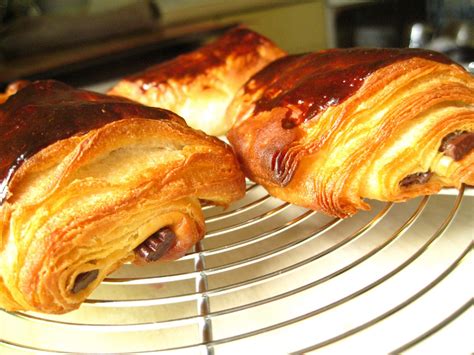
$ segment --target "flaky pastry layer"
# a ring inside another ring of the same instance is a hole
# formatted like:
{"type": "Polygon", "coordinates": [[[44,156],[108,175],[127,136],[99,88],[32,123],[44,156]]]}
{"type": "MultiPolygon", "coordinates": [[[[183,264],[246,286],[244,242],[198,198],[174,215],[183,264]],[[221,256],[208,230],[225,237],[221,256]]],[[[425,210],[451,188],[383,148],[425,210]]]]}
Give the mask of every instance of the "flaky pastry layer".
{"type": "Polygon", "coordinates": [[[228,119],[236,122],[228,135],[247,176],[265,187],[271,194],[284,200],[332,215],[346,217],[370,207],[364,199],[375,199],[385,201],[403,201],[416,196],[435,193],[444,187],[459,187],[463,184],[474,185],[474,163],[473,139],[474,117],[474,78],[462,68],[440,54],[421,50],[347,49],[343,50],[331,50],[305,55],[290,56],[277,60],[252,77],[239,92],[227,111],[228,119]]]}
{"type": "Polygon", "coordinates": [[[116,95],[128,98],[146,105],[168,109],[183,117],[190,126],[212,135],[221,135],[226,133],[230,128],[233,122],[226,118],[225,111],[238,89],[255,73],[269,63],[286,53],[266,38],[244,27],[238,27],[226,33],[215,41],[196,50],[160,64],[151,67],[142,72],[123,79],[109,91],[109,95],[116,95]]]}

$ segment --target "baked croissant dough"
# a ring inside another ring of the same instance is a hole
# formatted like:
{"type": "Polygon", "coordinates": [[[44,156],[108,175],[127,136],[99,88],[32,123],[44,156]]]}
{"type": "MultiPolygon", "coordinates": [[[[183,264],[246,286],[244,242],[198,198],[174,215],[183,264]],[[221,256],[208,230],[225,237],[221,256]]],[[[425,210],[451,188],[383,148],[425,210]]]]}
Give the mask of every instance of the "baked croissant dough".
{"type": "Polygon", "coordinates": [[[125,99],[77,90],[56,81],[39,81],[26,86],[0,106],[0,307],[9,310],[30,310],[49,313],[62,313],[76,309],[106,276],[125,262],[143,263],[178,258],[203,237],[206,229],[199,199],[220,205],[226,205],[245,194],[245,180],[230,147],[215,138],[189,128],[181,118],[169,111],[144,106],[125,99]]]}
{"type": "Polygon", "coordinates": [[[244,27],[238,27],[229,31],[217,40],[194,51],[149,68],[143,72],[125,78],[110,90],[108,94],[126,97],[146,105],[168,109],[183,117],[191,127],[202,130],[208,134],[219,135],[226,133],[231,126],[231,122],[225,120],[225,110],[240,87],[255,73],[273,60],[286,54],[266,38],[244,27]]]}
{"type": "Polygon", "coordinates": [[[474,79],[464,69],[440,54],[429,51],[410,49],[333,49],[310,54],[289,56],[275,61],[251,78],[239,92],[227,111],[228,119],[236,122],[228,135],[247,176],[262,185],[273,195],[287,201],[332,215],[346,217],[370,207],[364,198],[388,201],[401,201],[421,195],[437,193],[442,187],[458,187],[462,184],[474,185],[474,79]]]}

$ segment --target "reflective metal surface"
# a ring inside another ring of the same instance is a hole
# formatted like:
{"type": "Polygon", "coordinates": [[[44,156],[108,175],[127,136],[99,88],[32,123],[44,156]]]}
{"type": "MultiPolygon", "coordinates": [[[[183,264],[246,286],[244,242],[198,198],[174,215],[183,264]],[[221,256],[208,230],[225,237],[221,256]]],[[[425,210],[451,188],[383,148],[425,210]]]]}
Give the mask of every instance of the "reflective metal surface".
{"type": "Polygon", "coordinates": [[[166,264],[141,267],[126,265],[108,278],[79,310],[62,316],[0,312],[0,354],[109,353],[154,353],[162,350],[182,354],[283,353],[436,353],[467,354],[473,350],[472,336],[472,262],[474,197],[464,195],[464,190],[455,196],[447,194],[416,199],[402,204],[372,203],[373,209],[342,221],[282,202],[269,196],[261,186],[249,185],[246,197],[226,210],[214,207],[204,207],[207,218],[208,233],[193,251],[180,260],[166,264]]]}

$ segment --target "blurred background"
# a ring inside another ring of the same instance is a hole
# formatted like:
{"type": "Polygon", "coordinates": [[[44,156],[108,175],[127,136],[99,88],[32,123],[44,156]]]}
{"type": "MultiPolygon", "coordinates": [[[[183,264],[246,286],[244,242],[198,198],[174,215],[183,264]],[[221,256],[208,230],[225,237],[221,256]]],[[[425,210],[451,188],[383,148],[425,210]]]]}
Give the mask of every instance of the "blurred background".
{"type": "Polygon", "coordinates": [[[263,0],[7,0],[0,0],[0,87],[19,79],[55,78],[77,86],[85,86],[100,89],[109,86],[118,78],[193,49],[237,24],[243,24],[267,36],[291,53],[314,51],[334,47],[417,47],[433,49],[445,53],[474,72],[474,45],[473,40],[474,0],[263,0]]]}

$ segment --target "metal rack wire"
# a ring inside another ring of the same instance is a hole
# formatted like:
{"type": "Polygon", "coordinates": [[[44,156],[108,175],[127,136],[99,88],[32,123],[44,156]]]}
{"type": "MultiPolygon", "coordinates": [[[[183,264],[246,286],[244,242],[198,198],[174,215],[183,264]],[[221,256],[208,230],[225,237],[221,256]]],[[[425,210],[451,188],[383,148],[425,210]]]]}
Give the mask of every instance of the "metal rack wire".
{"type": "Polygon", "coordinates": [[[125,265],[103,282],[79,310],[62,316],[0,311],[0,354],[115,353],[153,353],[163,351],[182,354],[277,353],[344,353],[361,351],[375,353],[426,353],[433,349],[461,353],[471,352],[468,331],[472,318],[472,262],[474,197],[464,197],[464,189],[456,196],[441,195],[416,199],[402,204],[372,202],[372,210],[344,220],[336,219],[273,199],[260,186],[250,184],[245,198],[226,210],[209,206],[204,207],[208,229],[206,237],[186,256],[172,263],[140,267],[125,265]]]}

